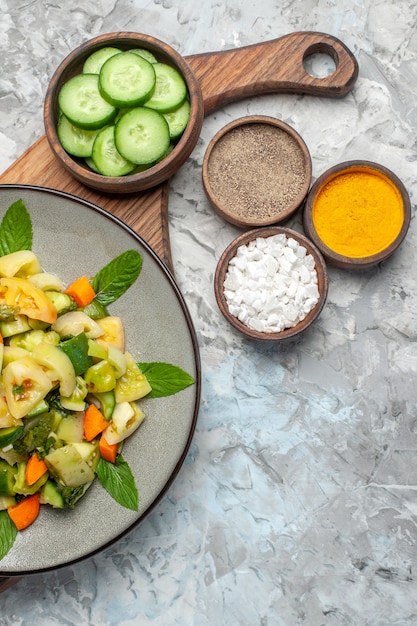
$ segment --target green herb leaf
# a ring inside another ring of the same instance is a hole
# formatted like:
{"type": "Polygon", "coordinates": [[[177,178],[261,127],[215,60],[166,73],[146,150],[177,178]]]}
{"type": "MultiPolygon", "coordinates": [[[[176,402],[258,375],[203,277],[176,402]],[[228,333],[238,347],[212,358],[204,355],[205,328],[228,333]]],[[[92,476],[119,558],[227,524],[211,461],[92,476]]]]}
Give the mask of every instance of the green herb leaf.
{"type": "Polygon", "coordinates": [[[96,470],[96,474],[101,484],[106,490],[118,503],[126,508],[137,511],[139,498],[137,489],[133,475],[128,464],[119,453],[114,464],[100,458],[96,470]]]}
{"type": "Polygon", "coordinates": [[[12,547],[15,541],[17,534],[17,529],[15,525],[9,516],[6,510],[2,510],[4,511],[0,511],[0,560],[3,559],[12,547]]]}
{"type": "Polygon", "coordinates": [[[22,250],[31,250],[33,237],[32,224],[30,216],[23,201],[20,199],[11,204],[4,215],[0,225],[0,257],[10,253],[22,250]]]}
{"type": "Polygon", "coordinates": [[[148,380],[152,388],[151,392],[145,398],[151,398],[162,397],[172,395],[195,383],[193,377],[179,367],[171,364],[160,362],[151,362],[147,363],[138,363],[139,367],[148,380]]]}
{"type": "Polygon", "coordinates": [[[142,257],[136,250],[128,250],[112,260],[96,274],[93,280],[93,287],[96,293],[95,300],[105,307],[119,298],[136,280],[142,268],[142,257]]]}

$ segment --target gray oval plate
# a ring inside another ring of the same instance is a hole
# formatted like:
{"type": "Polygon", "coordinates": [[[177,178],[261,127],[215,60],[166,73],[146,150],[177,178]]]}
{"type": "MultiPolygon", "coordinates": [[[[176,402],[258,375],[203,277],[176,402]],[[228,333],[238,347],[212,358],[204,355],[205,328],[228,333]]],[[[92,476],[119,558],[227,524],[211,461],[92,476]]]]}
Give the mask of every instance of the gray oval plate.
{"type": "Polygon", "coordinates": [[[140,428],[125,444],[122,454],[132,469],[139,492],[139,512],[133,512],[117,504],[96,480],[74,510],[57,510],[44,506],[36,522],[24,531],[20,532],[12,549],[0,562],[0,576],[20,575],[53,569],[70,564],[99,552],[132,530],[153,508],[170,486],[183,463],[195,430],[200,398],[200,360],[194,327],[182,295],[171,274],[147,243],[115,217],[95,205],[62,192],[38,187],[15,185],[0,185],[0,220],[11,203],[21,198],[27,207],[33,226],[33,249],[45,270],[59,275],[67,283],[82,273],[92,276],[117,255],[128,249],[137,249],[143,258],[142,270],[137,281],[108,311],[123,318],[126,332],[126,347],[139,362],[161,361],[177,365],[194,377],[195,384],[172,396],[141,401],[146,417],[140,428]]]}

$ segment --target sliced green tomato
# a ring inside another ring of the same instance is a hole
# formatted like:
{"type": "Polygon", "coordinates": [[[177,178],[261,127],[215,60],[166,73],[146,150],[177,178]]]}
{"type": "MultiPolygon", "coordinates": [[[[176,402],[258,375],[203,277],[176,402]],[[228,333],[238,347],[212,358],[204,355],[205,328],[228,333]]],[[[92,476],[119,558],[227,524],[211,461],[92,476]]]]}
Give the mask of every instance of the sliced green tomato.
{"type": "MultiPolygon", "coordinates": [[[[19,346],[9,345],[5,345],[3,349],[3,368],[5,368],[10,362],[28,355],[28,351],[23,348],[19,346]]],[[[0,405],[0,416],[2,412],[0,405]]],[[[1,416],[0,418],[0,427],[1,425],[1,416]]],[[[1,395],[0,397],[0,404],[1,402],[1,395]]]]}
{"type": "Polygon", "coordinates": [[[110,391],[115,388],[116,380],[115,371],[112,365],[107,361],[102,360],[88,368],[84,374],[84,379],[87,384],[88,393],[100,393],[110,391]]]}
{"type": "Polygon", "coordinates": [[[41,266],[35,254],[31,251],[25,250],[16,251],[0,257],[0,276],[7,277],[20,276],[24,276],[24,277],[42,272],[41,266]]]}
{"type": "Polygon", "coordinates": [[[29,281],[38,288],[44,291],[48,291],[50,290],[59,292],[63,290],[64,286],[61,280],[57,275],[45,272],[40,272],[34,274],[27,277],[29,281]]]}
{"type": "Polygon", "coordinates": [[[115,375],[116,379],[120,378],[121,376],[125,374],[127,367],[127,363],[125,354],[117,348],[109,344],[108,349],[108,361],[113,367],[115,371],[115,375]]]}
{"type": "Polygon", "coordinates": [[[58,120],[57,129],[57,135],[61,145],[67,153],[73,156],[86,158],[91,156],[93,147],[94,141],[99,131],[98,129],[92,130],[84,129],[74,125],[63,113],[58,120]]]}
{"type": "Polygon", "coordinates": [[[75,389],[76,385],[76,377],[73,365],[69,357],[57,346],[44,342],[35,346],[31,354],[33,359],[42,367],[54,387],[59,382],[60,395],[67,397],[71,396],[75,389]]]}
{"type": "Polygon", "coordinates": [[[110,57],[121,52],[121,50],[115,47],[110,46],[106,46],[95,51],[88,57],[84,63],[83,68],[83,73],[99,74],[102,66],[110,57]]]}
{"type": "MultiPolygon", "coordinates": [[[[19,419],[14,418],[14,416],[10,413],[9,409],[4,392],[3,385],[2,388],[0,398],[0,428],[6,428],[19,426],[24,423],[19,419]]],[[[5,367],[5,365],[2,366],[5,367]]]]}
{"type": "Polygon", "coordinates": [[[111,345],[124,352],[125,344],[125,334],[122,319],[117,316],[107,316],[97,320],[97,324],[99,325],[103,332],[99,339],[100,344],[106,344],[106,346],[111,345]]]}
{"type": "Polygon", "coordinates": [[[128,402],[132,402],[146,396],[152,389],[146,377],[142,372],[130,353],[126,352],[125,354],[126,362],[126,370],[124,375],[117,379],[115,387],[115,393],[116,403],[128,402]]]}
{"type": "Polygon", "coordinates": [[[124,114],[117,123],[115,129],[115,140],[116,148],[124,158],[139,165],[154,163],[166,153],[170,143],[170,139],[168,123],[162,115],[152,109],[143,107],[137,107],[124,114]]]}
{"type": "Polygon", "coordinates": [[[117,113],[117,109],[102,97],[99,87],[99,75],[83,73],[70,78],[62,87],[58,95],[59,108],[72,124],[84,129],[91,130],[103,127],[106,124],[111,123],[117,113]]]}
{"type": "Polygon", "coordinates": [[[52,388],[52,382],[43,369],[30,355],[28,355],[9,363],[3,370],[3,380],[6,399],[9,410],[14,418],[19,419],[28,414],[46,395],[52,388]]]}
{"type": "Polygon", "coordinates": [[[71,336],[75,336],[81,333],[85,333],[88,338],[95,338],[99,337],[104,333],[96,321],[93,320],[82,311],[71,311],[64,314],[59,317],[52,327],[61,337],[71,336]]]}
{"type": "Polygon", "coordinates": [[[119,443],[128,437],[140,426],[144,419],[145,415],[141,408],[135,402],[123,402],[116,405],[112,415],[112,419],[109,425],[103,433],[106,440],[109,444],[119,443]]]}
{"type": "Polygon", "coordinates": [[[94,142],[92,149],[91,157],[99,174],[106,176],[118,177],[126,175],[132,172],[136,168],[135,164],[125,159],[118,151],[115,144],[114,135],[115,126],[108,126],[99,132],[94,142]]]}
{"type": "Polygon", "coordinates": [[[132,107],[140,105],[150,97],[154,89],[156,80],[155,76],[154,65],[150,63],[142,56],[128,52],[121,52],[121,53],[110,57],[101,68],[99,78],[99,85],[100,91],[105,99],[116,107],[132,107]]]}
{"type": "Polygon", "coordinates": [[[0,297],[7,305],[19,307],[19,313],[33,319],[38,320],[52,324],[56,321],[57,315],[56,310],[51,301],[42,290],[33,285],[29,280],[18,277],[4,277],[0,279],[0,297]]]}
{"type": "Polygon", "coordinates": [[[16,335],[9,340],[9,347],[18,347],[30,352],[34,349],[34,347],[40,343],[48,343],[54,345],[58,345],[60,337],[56,332],[52,331],[34,330],[32,330],[16,335]]]}
{"type": "Polygon", "coordinates": [[[188,99],[185,99],[183,103],[176,109],[169,113],[164,113],[163,115],[167,122],[169,127],[170,135],[171,140],[175,141],[182,135],[188,123],[190,116],[190,103],[188,99]]]}
{"type": "Polygon", "coordinates": [[[166,113],[178,108],[186,98],[187,94],[187,89],[185,81],[179,72],[171,66],[163,63],[157,63],[153,65],[156,77],[156,81],[155,88],[152,95],[144,104],[144,106],[151,108],[162,113],[166,113]]]}
{"type": "Polygon", "coordinates": [[[87,388],[87,384],[81,376],[76,376],[76,386],[74,392],[68,397],[60,396],[60,403],[66,410],[78,412],[83,411],[86,407],[85,398],[88,392],[87,388]]]}
{"type": "Polygon", "coordinates": [[[0,333],[3,338],[8,338],[21,333],[31,330],[31,327],[29,323],[26,315],[16,315],[15,320],[8,322],[0,322],[0,333]]]}

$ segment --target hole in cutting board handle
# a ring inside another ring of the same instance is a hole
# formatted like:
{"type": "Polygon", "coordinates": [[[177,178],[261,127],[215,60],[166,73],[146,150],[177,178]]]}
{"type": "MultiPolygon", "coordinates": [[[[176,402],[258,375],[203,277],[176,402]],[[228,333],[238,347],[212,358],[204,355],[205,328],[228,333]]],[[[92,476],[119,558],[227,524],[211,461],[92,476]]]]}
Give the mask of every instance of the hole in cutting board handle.
{"type": "Polygon", "coordinates": [[[332,75],[336,71],[338,62],[338,56],[336,51],[329,45],[322,43],[310,46],[306,51],[303,58],[303,66],[305,71],[314,78],[324,79],[332,75]]]}

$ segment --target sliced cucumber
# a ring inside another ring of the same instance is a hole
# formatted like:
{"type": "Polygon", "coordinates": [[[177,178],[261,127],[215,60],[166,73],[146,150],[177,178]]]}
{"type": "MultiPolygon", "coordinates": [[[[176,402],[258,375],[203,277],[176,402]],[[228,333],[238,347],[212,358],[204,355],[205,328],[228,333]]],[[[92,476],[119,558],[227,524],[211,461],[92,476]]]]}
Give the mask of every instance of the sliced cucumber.
{"type": "Polygon", "coordinates": [[[135,164],[131,162],[122,156],[117,149],[115,143],[115,126],[109,126],[101,130],[97,136],[93,146],[92,155],[92,159],[98,171],[103,175],[116,177],[128,174],[134,170],[135,164]]]}
{"type": "Polygon", "coordinates": [[[169,113],[164,113],[163,115],[168,123],[170,135],[171,140],[176,140],[181,136],[185,129],[188,123],[190,115],[190,103],[188,99],[185,99],[183,103],[176,109],[169,113]]]}
{"type": "Polygon", "coordinates": [[[99,87],[99,76],[95,74],[78,74],[67,81],[61,88],[58,98],[59,106],[61,110],[71,123],[81,128],[89,130],[96,129],[102,127],[113,120],[117,113],[117,109],[102,97],[99,87]]]}
{"type": "Polygon", "coordinates": [[[173,67],[163,63],[157,63],[152,66],[155,72],[156,78],[155,88],[151,96],[146,102],[144,106],[148,107],[163,113],[168,113],[178,108],[186,98],[187,92],[186,84],[180,73],[173,67]]]}
{"type": "Polygon", "coordinates": [[[108,46],[97,50],[88,57],[84,63],[83,68],[83,73],[88,73],[99,74],[102,66],[110,57],[121,52],[121,50],[114,47],[108,46]]]}
{"type": "Polygon", "coordinates": [[[158,62],[156,58],[152,52],[146,49],[139,48],[135,48],[128,51],[139,55],[146,59],[149,62],[153,64],[158,62]]]}
{"type": "Polygon", "coordinates": [[[91,156],[93,144],[98,131],[99,130],[88,130],[77,127],[68,120],[66,116],[62,114],[59,119],[57,127],[57,134],[61,144],[65,151],[74,156],[85,158],[91,156]]]}
{"type": "Polygon", "coordinates": [[[131,107],[139,105],[149,98],[154,89],[156,80],[155,76],[154,65],[150,63],[140,55],[127,52],[123,52],[109,58],[102,66],[99,77],[99,82],[101,93],[106,100],[117,107],[131,107]]]}
{"type": "Polygon", "coordinates": [[[137,107],[129,111],[122,116],[116,125],[115,130],[115,144],[117,149],[124,158],[138,165],[152,163],[156,161],[165,154],[170,144],[170,137],[168,124],[164,117],[156,111],[143,107],[137,107]]]}
{"type": "Polygon", "coordinates": [[[95,173],[100,174],[100,173],[91,157],[87,157],[86,159],[85,157],[85,162],[88,167],[95,172],[95,173]]]}

